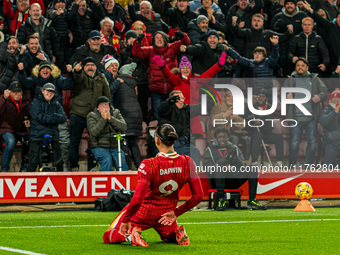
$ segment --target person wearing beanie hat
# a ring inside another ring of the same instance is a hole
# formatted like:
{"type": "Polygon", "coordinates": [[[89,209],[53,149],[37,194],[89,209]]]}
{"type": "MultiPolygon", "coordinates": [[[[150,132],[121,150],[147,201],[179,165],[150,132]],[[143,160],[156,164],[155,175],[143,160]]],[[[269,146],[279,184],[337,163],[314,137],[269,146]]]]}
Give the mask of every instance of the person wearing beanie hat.
{"type": "Polygon", "coordinates": [[[195,44],[200,42],[201,40],[207,32],[209,27],[209,22],[208,18],[204,15],[200,15],[195,19],[191,20],[188,24],[188,35],[191,41],[191,44],[195,44]]]}
{"type": "Polygon", "coordinates": [[[103,66],[104,64],[105,70],[105,71],[109,71],[109,72],[111,71],[107,70],[112,64],[116,64],[116,68],[118,72],[119,64],[118,60],[114,58],[114,57],[110,55],[106,55],[106,57],[105,55],[102,61],[103,66]]]}
{"type": "Polygon", "coordinates": [[[187,77],[190,75],[192,68],[192,66],[190,62],[186,56],[183,56],[180,62],[179,67],[179,68],[181,72],[182,76],[187,77]]]}
{"type": "Polygon", "coordinates": [[[40,63],[38,71],[39,69],[39,73],[43,68],[47,68],[51,70],[52,70],[52,67],[49,61],[45,60],[41,62],[40,63]]]}
{"type": "Polygon", "coordinates": [[[99,105],[103,103],[108,104],[110,104],[110,100],[105,96],[100,96],[97,100],[97,109],[99,105]]]}
{"type": "Polygon", "coordinates": [[[89,63],[93,63],[94,65],[95,61],[93,57],[87,57],[82,61],[81,65],[82,63],[82,67],[83,67],[87,64],[89,63]]]}
{"type": "MultiPolygon", "coordinates": [[[[70,114],[70,166],[72,171],[79,171],[79,145],[83,131],[86,127],[86,117],[91,110],[95,109],[98,97],[105,96],[111,100],[110,90],[109,85],[104,73],[98,70],[95,63],[95,59],[91,57],[86,57],[82,64],[81,62],[77,63],[73,69],[74,85],[70,114]]],[[[105,55],[100,60],[98,65],[102,66],[104,69],[104,65],[100,63],[105,55]]]]}
{"type": "Polygon", "coordinates": [[[207,21],[208,23],[208,18],[204,15],[200,15],[196,18],[196,22],[198,26],[202,21],[207,21]]]}
{"type": "Polygon", "coordinates": [[[125,37],[127,42],[130,38],[135,38],[136,40],[137,36],[137,32],[134,30],[129,30],[126,32],[126,36],[125,37]]]}
{"type": "Polygon", "coordinates": [[[127,171],[129,168],[126,162],[124,153],[119,153],[117,140],[113,136],[117,134],[121,134],[126,132],[127,125],[119,110],[110,106],[110,99],[105,96],[99,96],[96,101],[96,108],[88,113],[86,119],[86,125],[90,135],[90,147],[95,159],[98,160],[101,166],[101,171],[111,171],[114,165],[117,171],[127,171]],[[121,166],[119,166],[119,162],[121,162],[121,166]]]}
{"type": "MultiPolygon", "coordinates": [[[[184,97],[184,103],[189,105],[192,104],[199,104],[199,90],[197,86],[191,86],[191,79],[196,78],[210,78],[215,77],[216,73],[220,71],[225,63],[226,55],[223,51],[220,58],[219,62],[215,64],[205,72],[199,75],[192,74],[191,69],[191,64],[186,56],[182,57],[181,61],[179,65],[180,69],[175,75],[161,58],[157,54],[153,59],[157,64],[168,82],[173,85],[173,89],[182,92],[184,97]]],[[[191,133],[196,134],[203,135],[203,130],[200,124],[200,120],[199,116],[192,118],[191,123],[191,133]]]]}
{"type": "Polygon", "coordinates": [[[288,5],[287,4],[288,2],[289,4],[289,2],[294,4],[295,6],[297,3],[297,1],[295,0],[285,0],[284,2],[284,6],[288,5]]]}
{"type": "Polygon", "coordinates": [[[153,118],[156,120],[158,119],[158,108],[161,102],[167,99],[168,95],[172,90],[172,85],[167,82],[164,75],[158,67],[156,63],[152,58],[157,55],[161,55],[167,65],[171,68],[177,67],[178,65],[177,58],[180,52],[181,45],[190,45],[190,40],[186,33],[183,33],[183,38],[172,43],[169,43],[167,35],[161,31],[157,31],[153,36],[152,42],[152,46],[146,47],[142,47],[142,41],[144,37],[144,34],[140,34],[134,43],[131,52],[134,57],[144,60],[148,60],[149,90],[151,97],[153,118]]]}
{"type": "Polygon", "coordinates": [[[319,121],[322,126],[323,130],[323,143],[324,151],[323,156],[324,154],[323,164],[329,165],[329,169],[334,169],[336,163],[336,159],[340,156],[340,89],[337,88],[332,92],[329,104],[323,109],[320,115],[319,121]]]}
{"type": "Polygon", "coordinates": [[[205,37],[207,42],[211,49],[216,49],[217,46],[219,42],[219,35],[217,31],[215,30],[210,30],[206,35],[205,37]]]}

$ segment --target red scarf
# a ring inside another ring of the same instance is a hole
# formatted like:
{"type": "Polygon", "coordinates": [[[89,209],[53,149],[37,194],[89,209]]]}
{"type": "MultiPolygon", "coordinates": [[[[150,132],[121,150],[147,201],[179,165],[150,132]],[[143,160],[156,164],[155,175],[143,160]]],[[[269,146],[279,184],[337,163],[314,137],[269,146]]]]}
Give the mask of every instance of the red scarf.
{"type": "MultiPolygon", "coordinates": [[[[120,45],[118,36],[116,35],[114,31],[112,31],[113,35],[112,36],[112,46],[116,51],[119,55],[120,53],[120,45]]],[[[108,40],[107,36],[105,36],[102,32],[102,30],[100,30],[101,40],[102,43],[106,45],[110,45],[109,41],[108,40]]]]}

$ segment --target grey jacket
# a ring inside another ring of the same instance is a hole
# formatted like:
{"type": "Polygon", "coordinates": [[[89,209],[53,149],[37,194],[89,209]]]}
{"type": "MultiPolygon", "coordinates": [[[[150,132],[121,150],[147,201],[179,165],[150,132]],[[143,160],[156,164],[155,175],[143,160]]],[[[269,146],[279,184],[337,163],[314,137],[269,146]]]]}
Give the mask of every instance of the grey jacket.
{"type": "Polygon", "coordinates": [[[105,148],[117,148],[117,141],[114,135],[121,133],[125,133],[127,128],[126,123],[119,110],[111,107],[110,111],[111,117],[110,121],[101,117],[101,113],[96,109],[95,109],[87,115],[87,128],[89,132],[90,136],[90,144],[91,148],[98,148],[96,147],[105,148]]]}

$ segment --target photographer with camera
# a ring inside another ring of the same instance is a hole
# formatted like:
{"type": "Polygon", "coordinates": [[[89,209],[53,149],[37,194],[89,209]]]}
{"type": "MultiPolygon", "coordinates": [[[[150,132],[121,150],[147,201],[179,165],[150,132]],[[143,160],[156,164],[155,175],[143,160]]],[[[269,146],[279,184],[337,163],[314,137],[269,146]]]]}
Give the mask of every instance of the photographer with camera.
{"type": "MultiPolygon", "coordinates": [[[[257,184],[258,180],[257,169],[245,168],[246,164],[242,153],[237,146],[228,141],[230,135],[228,129],[221,127],[216,127],[214,134],[216,140],[212,141],[205,151],[203,158],[203,165],[206,169],[210,169],[212,170],[207,172],[211,188],[217,189],[214,206],[215,210],[222,211],[226,210],[226,204],[224,196],[224,189],[237,189],[243,185],[247,180],[249,187],[249,199],[247,205],[247,209],[258,210],[263,210],[267,209],[256,201],[257,184]],[[242,168],[246,171],[241,171],[242,168]]],[[[229,207],[234,207],[234,201],[229,201],[229,207]]]]}

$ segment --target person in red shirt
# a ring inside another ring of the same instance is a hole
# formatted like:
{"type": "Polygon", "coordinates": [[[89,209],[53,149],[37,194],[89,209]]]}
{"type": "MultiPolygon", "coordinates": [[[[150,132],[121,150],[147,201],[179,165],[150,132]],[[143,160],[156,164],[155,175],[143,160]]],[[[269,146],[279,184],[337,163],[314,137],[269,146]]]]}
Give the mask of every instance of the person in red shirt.
{"type": "Polygon", "coordinates": [[[196,172],[196,167],[193,161],[189,156],[176,154],[173,146],[178,137],[174,128],[169,124],[164,124],[156,128],[155,143],[159,151],[156,157],[152,158],[146,159],[141,163],[138,169],[138,180],[135,192],[131,201],[117,216],[112,222],[106,231],[103,236],[104,243],[118,243],[127,241],[132,243],[135,246],[142,246],[147,247],[148,245],[141,235],[141,231],[151,228],[155,229],[163,241],[172,242],[176,242],[180,245],[189,245],[190,241],[183,226],[178,226],[176,219],[181,215],[188,211],[201,202],[203,195],[203,191],[200,180],[196,172]],[[179,199],[179,191],[188,182],[192,193],[191,198],[182,205],[177,207],[179,199]]]}

